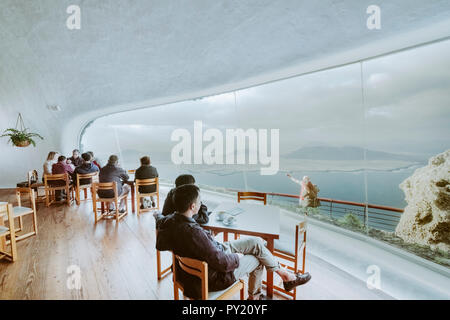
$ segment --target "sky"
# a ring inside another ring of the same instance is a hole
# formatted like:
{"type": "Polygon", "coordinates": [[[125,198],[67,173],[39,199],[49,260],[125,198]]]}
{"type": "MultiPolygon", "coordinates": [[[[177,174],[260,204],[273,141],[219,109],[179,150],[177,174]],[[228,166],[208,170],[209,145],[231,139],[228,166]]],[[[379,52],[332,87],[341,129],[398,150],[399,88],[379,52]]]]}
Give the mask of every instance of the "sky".
{"type": "Polygon", "coordinates": [[[203,120],[204,129],[215,128],[224,131],[228,128],[280,129],[280,155],[286,154],[305,146],[356,146],[381,151],[430,156],[450,149],[450,41],[445,41],[365,61],[362,66],[364,88],[361,88],[361,67],[359,63],[275,82],[216,96],[105,116],[96,120],[87,129],[81,143],[89,149],[104,150],[108,153],[117,152],[119,147],[123,150],[130,149],[160,153],[169,152],[176,143],[169,140],[172,132],[178,128],[185,128],[192,132],[194,120],[203,120]],[[362,101],[364,91],[364,106],[362,101]]]}

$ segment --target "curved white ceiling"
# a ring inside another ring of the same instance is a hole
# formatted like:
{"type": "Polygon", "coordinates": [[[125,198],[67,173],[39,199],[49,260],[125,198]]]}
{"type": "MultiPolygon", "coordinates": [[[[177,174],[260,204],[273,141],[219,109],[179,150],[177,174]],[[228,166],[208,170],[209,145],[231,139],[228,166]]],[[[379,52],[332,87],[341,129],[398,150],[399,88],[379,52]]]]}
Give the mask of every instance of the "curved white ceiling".
{"type": "Polygon", "coordinates": [[[231,90],[278,78],[357,60],[450,35],[450,5],[449,1],[429,1],[415,0],[341,1],[331,0],[313,1],[285,0],[281,1],[265,0],[234,1],[230,0],[153,1],[145,0],[114,1],[73,0],[2,0],[0,14],[0,107],[13,106],[53,131],[62,132],[63,127],[72,145],[82,124],[102,114],[231,90]],[[375,3],[381,7],[381,30],[370,30],[366,27],[367,7],[375,3]],[[81,30],[70,30],[66,27],[67,7],[77,3],[81,9],[81,30]],[[58,105],[63,109],[59,112],[49,111],[46,105],[58,105]]]}

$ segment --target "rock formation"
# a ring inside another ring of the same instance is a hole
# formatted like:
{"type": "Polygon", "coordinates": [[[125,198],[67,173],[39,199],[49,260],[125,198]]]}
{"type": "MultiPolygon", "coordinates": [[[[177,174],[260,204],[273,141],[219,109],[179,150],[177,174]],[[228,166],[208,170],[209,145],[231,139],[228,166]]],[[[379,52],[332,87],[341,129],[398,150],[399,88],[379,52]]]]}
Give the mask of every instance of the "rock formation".
{"type": "Polygon", "coordinates": [[[429,245],[433,250],[438,249],[442,250],[446,252],[450,252],[450,150],[448,150],[430,159],[427,166],[417,169],[412,176],[408,178],[399,185],[404,192],[407,205],[396,228],[395,234],[408,243],[414,243],[422,245],[429,245]]]}

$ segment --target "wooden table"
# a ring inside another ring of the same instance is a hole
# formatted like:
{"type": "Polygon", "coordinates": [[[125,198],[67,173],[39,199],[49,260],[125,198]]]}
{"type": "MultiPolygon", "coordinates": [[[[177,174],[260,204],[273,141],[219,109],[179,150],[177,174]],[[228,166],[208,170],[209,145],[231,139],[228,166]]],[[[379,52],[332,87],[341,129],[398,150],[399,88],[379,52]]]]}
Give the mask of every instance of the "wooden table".
{"type": "MultiPolygon", "coordinates": [[[[228,202],[223,202],[216,208],[213,211],[209,218],[208,224],[202,225],[205,229],[210,230],[214,233],[218,233],[223,232],[223,236],[224,242],[228,241],[228,232],[246,235],[262,237],[267,243],[267,247],[273,254],[274,248],[274,240],[279,239],[280,227],[280,209],[276,207],[266,206],[259,204],[228,202]],[[237,220],[235,224],[231,226],[227,226],[222,223],[222,221],[217,221],[216,216],[218,211],[226,211],[236,207],[242,208],[245,211],[235,216],[237,220]]],[[[273,297],[273,272],[267,270],[267,297],[273,297]]]]}

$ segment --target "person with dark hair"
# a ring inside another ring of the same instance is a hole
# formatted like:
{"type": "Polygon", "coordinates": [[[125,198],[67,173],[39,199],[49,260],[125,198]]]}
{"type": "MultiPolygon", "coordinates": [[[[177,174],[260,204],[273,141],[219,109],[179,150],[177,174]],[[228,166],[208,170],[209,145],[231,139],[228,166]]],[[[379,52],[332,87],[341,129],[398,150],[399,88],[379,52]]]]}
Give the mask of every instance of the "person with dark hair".
{"type": "MultiPolygon", "coordinates": [[[[195,179],[192,175],[188,174],[182,174],[177,177],[175,181],[175,188],[171,189],[168,193],[165,200],[162,211],[162,215],[166,216],[176,211],[175,204],[173,198],[174,193],[176,188],[183,185],[195,184],[195,179]]],[[[208,212],[207,206],[201,203],[198,213],[194,215],[193,219],[200,224],[204,224],[208,223],[211,212],[208,212]]]]}
{"type": "Polygon", "coordinates": [[[88,152],[91,156],[91,162],[95,165],[100,169],[101,169],[101,166],[98,159],[96,158],[95,157],[93,152],[91,151],[87,151],[87,154],[88,152]]]}
{"type": "MultiPolygon", "coordinates": [[[[74,183],[76,184],[77,179],[77,174],[87,174],[97,172],[99,171],[99,169],[96,165],[91,162],[92,159],[90,154],[88,153],[83,153],[81,157],[82,157],[83,161],[83,164],[75,168],[75,169],[72,176],[73,178],[74,183]]],[[[81,185],[86,184],[90,184],[92,179],[81,179],[80,182],[81,185]]]]}
{"type": "Polygon", "coordinates": [[[80,151],[78,149],[74,149],[72,153],[72,157],[69,158],[70,162],[76,167],[80,166],[83,162],[82,158],[80,156],[80,151]]]}
{"type": "MultiPolygon", "coordinates": [[[[151,165],[151,161],[149,156],[145,156],[140,159],[141,166],[136,170],[135,175],[135,182],[137,178],[138,179],[152,179],[158,177],[158,173],[156,168],[151,165]]],[[[154,185],[152,186],[139,186],[139,193],[151,193],[156,192],[156,186],[154,185]]],[[[145,209],[151,207],[147,204],[149,201],[148,197],[144,197],[146,198],[141,198],[141,209],[145,209]]],[[[154,207],[156,206],[153,196],[151,196],[151,206],[154,207]]]]}
{"type": "Polygon", "coordinates": [[[52,165],[52,174],[63,174],[67,172],[69,175],[70,176],[73,172],[73,168],[67,162],[67,160],[65,156],[61,155],[58,158],[58,162],[52,165]]]}
{"type": "MultiPolygon", "coordinates": [[[[289,291],[309,281],[311,277],[309,273],[302,274],[290,272],[280,267],[279,263],[265,246],[262,238],[252,237],[221,243],[215,240],[211,234],[200,226],[192,217],[198,212],[201,202],[199,188],[191,183],[175,188],[173,199],[175,204],[176,212],[166,216],[155,214],[157,233],[156,248],[161,251],[170,250],[176,255],[200,260],[208,263],[208,286],[210,291],[218,291],[226,288],[233,284],[236,280],[249,274],[248,292],[250,301],[264,298],[261,292],[262,285],[263,267],[278,274],[283,280],[284,290],[289,291]]],[[[200,279],[184,272],[177,263],[175,267],[180,281],[184,287],[184,294],[191,298],[197,299],[201,296],[200,279]]]]}
{"type": "MultiPolygon", "coordinates": [[[[120,167],[118,161],[118,157],[115,155],[111,155],[108,160],[108,163],[100,170],[99,177],[99,183],[108,182],[117,182],[117,191],[118,197],[129,193],[131,189],[129,185],[123,183],[129,180],[129,176],[125,170],[120,167]]],[[[98,196],[106,198],[113,198],[114,194],[112,190],[98,190],[98,196]]],[[[125,199],[121,199],[119,211],[121,213],[125,212],[125,199]]],[[[115,210],[112,206],[112,202],[111,205],[110,210],[115,210]]]]}
{"type": "MultiPolygon", "coordinates": [[[[67,160],[65,156],[61,155],[58,158],[58,162],[52,165],[52,174],[61,174],[68,173],[70,179],[73,172],[73,168],[69,163],[68,165],[67,160]]],[[[55,192],[55,196],[57,201],[62,201],[64,197],[66,195],[64,191],[61,195],[61,190],[56,190],[55,192]]],[[[50,181],[49,184],[53,186],[60,186],[64,185],[64,181],[50,181]]]]}

